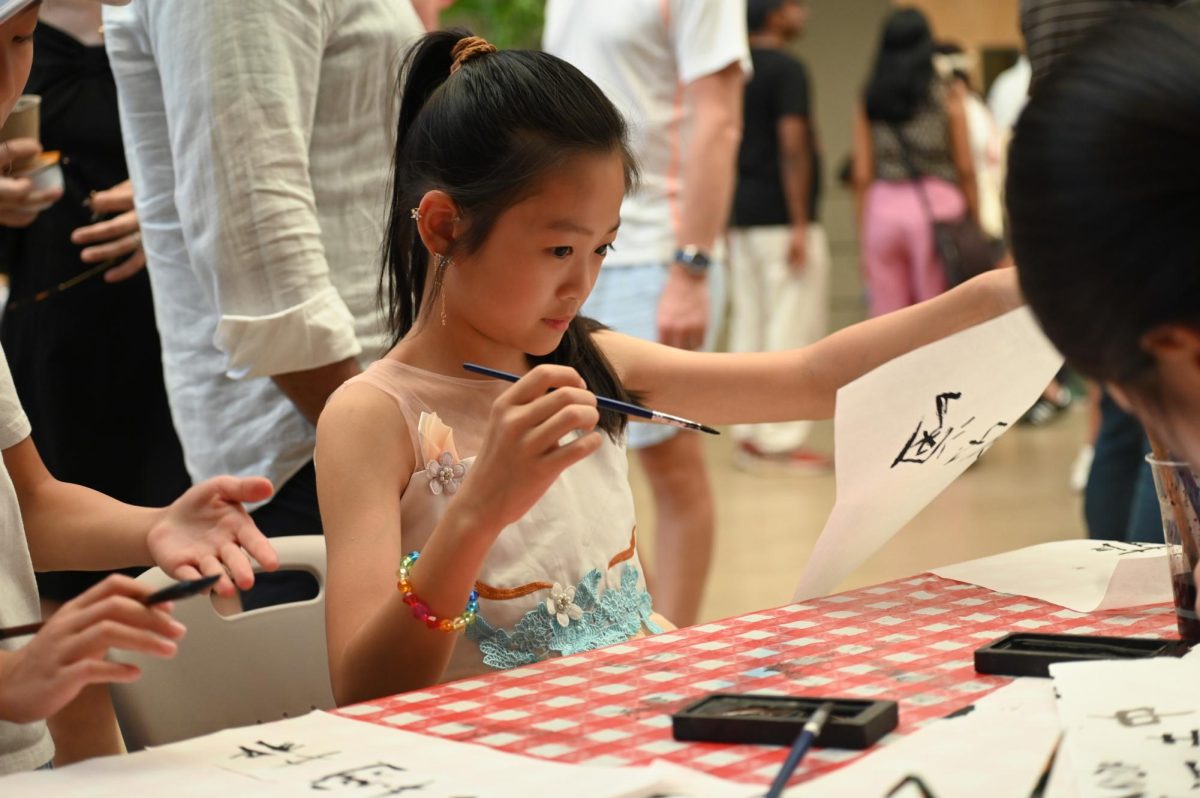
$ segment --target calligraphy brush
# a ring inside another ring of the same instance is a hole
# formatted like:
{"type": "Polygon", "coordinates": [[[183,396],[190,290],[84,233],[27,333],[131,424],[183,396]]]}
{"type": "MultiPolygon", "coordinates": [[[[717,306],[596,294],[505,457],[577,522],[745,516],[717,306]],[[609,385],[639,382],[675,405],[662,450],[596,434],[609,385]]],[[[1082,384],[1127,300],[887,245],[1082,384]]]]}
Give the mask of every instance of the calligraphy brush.
{"type": "Polygon", "coordinates": [[[788,756],[764,797],[766,798],[779,798],[794,772],[832,714],[834,707],[834,702],[824,702],[814,711],[796,739],[788,756]]]}
{"type": "MultiPolygon", "coordinates": [[[[700,423],[652,409],[598,395],[597,403],[600,408],[647,420],[714,435],[720,435],[718,430],[700,423]]],[[[464,363],[462,368],[471,372],[511,382],[515,382],[521,378],[517,375],[471,363],[464,363]]]]}
{"type": "MultiPolygon", "coordinates": [[[[143,605],[148,606],[185,598],[195,595],[212,586],[218,581],[220,575],[213,575],[194,580],[177,582],[153,593],[149,596],[142,600],[143,605]]],[[[0,640],[10,638],[36,634],[42,627],[45,621],[0,629],[0,640]]]]}

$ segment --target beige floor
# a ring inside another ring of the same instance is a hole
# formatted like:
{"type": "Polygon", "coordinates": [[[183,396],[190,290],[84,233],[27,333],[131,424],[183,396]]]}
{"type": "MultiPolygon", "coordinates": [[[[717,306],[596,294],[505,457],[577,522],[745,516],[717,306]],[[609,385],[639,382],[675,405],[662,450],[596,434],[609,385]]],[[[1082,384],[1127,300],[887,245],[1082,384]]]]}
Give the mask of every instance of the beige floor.
{"type": "MultiPolygon", "coordinates": [[[[875,556],[844,583],[843,589],[881,582],[944,565],[1046,541],[1084,536],[1080,497],[1069,488],[1067,473],[1084,437],[1085,413],[1080,406],[1044,428],[1017,427],[998,441],[982,460],[954,483],[875,556]]],[[[718,522],[716,555],[701,612],[702,619],[711,620],[788,602],[803,566],[833,505],[836,491],[833,476],[752,476],[731,467],[732,441],[727,433],[708,442],[708,457],[717,500],[718,522]]],[[[654,517],[647,486],[633,456],[633,480],[644,559],[653,568],[654,517]]],[[[814,436],[813,443],[832,452],[832,423],[821,423],[814,436]]]]}

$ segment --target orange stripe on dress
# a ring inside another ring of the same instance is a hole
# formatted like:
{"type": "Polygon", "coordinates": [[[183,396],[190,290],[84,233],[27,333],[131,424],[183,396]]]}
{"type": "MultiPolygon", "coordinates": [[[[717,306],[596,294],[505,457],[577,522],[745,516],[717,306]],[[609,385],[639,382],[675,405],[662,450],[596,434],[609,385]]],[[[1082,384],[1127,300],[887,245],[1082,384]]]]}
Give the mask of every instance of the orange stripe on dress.
{"type": "MultiPolygon", "coordinates": [[[[504,601],[520,598],[542,590],[549,590],[553,587],[552,583],[540,581],[528,583],[518,587],[502,589],[491,586],[478,580],[475,584],[475,589],[480,598],[496,601],[504,601]]],[[[631,532],[631,539],[629,547],[614,556],[609,562],[607,567],[610,569],[623,562],[632,559],[636,550],[636,525],[631,532]]]]}

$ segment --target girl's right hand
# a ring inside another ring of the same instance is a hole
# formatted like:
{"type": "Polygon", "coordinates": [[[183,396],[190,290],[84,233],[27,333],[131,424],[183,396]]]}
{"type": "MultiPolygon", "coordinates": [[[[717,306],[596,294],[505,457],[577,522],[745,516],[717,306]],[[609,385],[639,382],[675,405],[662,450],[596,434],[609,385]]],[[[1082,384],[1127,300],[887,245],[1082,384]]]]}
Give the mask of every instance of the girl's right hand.
{"type": "MultiPolygon", "coordinates": [[[[41,208],[61,197],[62,189],[48,189],[35,192],[30,179],[0,176],[0,226],[15,228],[28,227],[37,217],[41,208]]],[[[0,175],[7,174],[11,169],[13,163],[39,154],[42,150],[41,146],[35,139],[21,138],[4,142],[0,149],[0,175]]]]}
{"type": "Polygon", "coordinates": [[[105,661],[109,649],[116,648],[170,658],[176,651],[176,642],[185,635],[185,626],[171,618],[169,603],[148,607],[141,603],[152,591],[150,587],[124,575],[113,574],[63,606],[50,618],[28,644],[0,660],[0,719],[16,723],[26,723],[47,718],[57,712],[90,683],[132,682],[140,676],[140,669],[130,664],[105,661]]]}
{"type": "Polygon", "coordinates": [[[469,507],[476,518],[496,532],[523,517],[565,469],[596,451],[602,443],[602,434],[595,429],[599,419],[596,396],[587,390],[584,380],[572,367],[539,364],[497,398],[493,405],[486,438],[455,499],[459,507],[469,507]],[[581,434],[561,446],[559,441],[577,429],[581,434]]]}

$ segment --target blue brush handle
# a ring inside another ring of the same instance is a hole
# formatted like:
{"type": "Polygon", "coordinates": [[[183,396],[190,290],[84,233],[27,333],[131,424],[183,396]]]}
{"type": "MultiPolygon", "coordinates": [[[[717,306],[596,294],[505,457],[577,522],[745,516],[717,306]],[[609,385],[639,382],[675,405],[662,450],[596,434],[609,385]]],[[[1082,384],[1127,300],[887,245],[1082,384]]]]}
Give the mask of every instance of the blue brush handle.
{"type": "Polygon", "coordinates": [[[834,709],[834,703],[826,702],[820,705],[803,727],[782,767],[767,792],[764,798],[780,798],[785,787],[803,758],[810,748],[834,709]]]}
{"type": "MultiPolygon", "coordinates": [[[[647,419],[654,419],[653,411],[640,406],[601,396],[597,396],[597,403],[599,407],[621,413],[647,419]]],[[[462,368],[471,372],[515,383],[519,380],[520,376],[507,372],[471,363],[464,363],[462,368]]]]}

